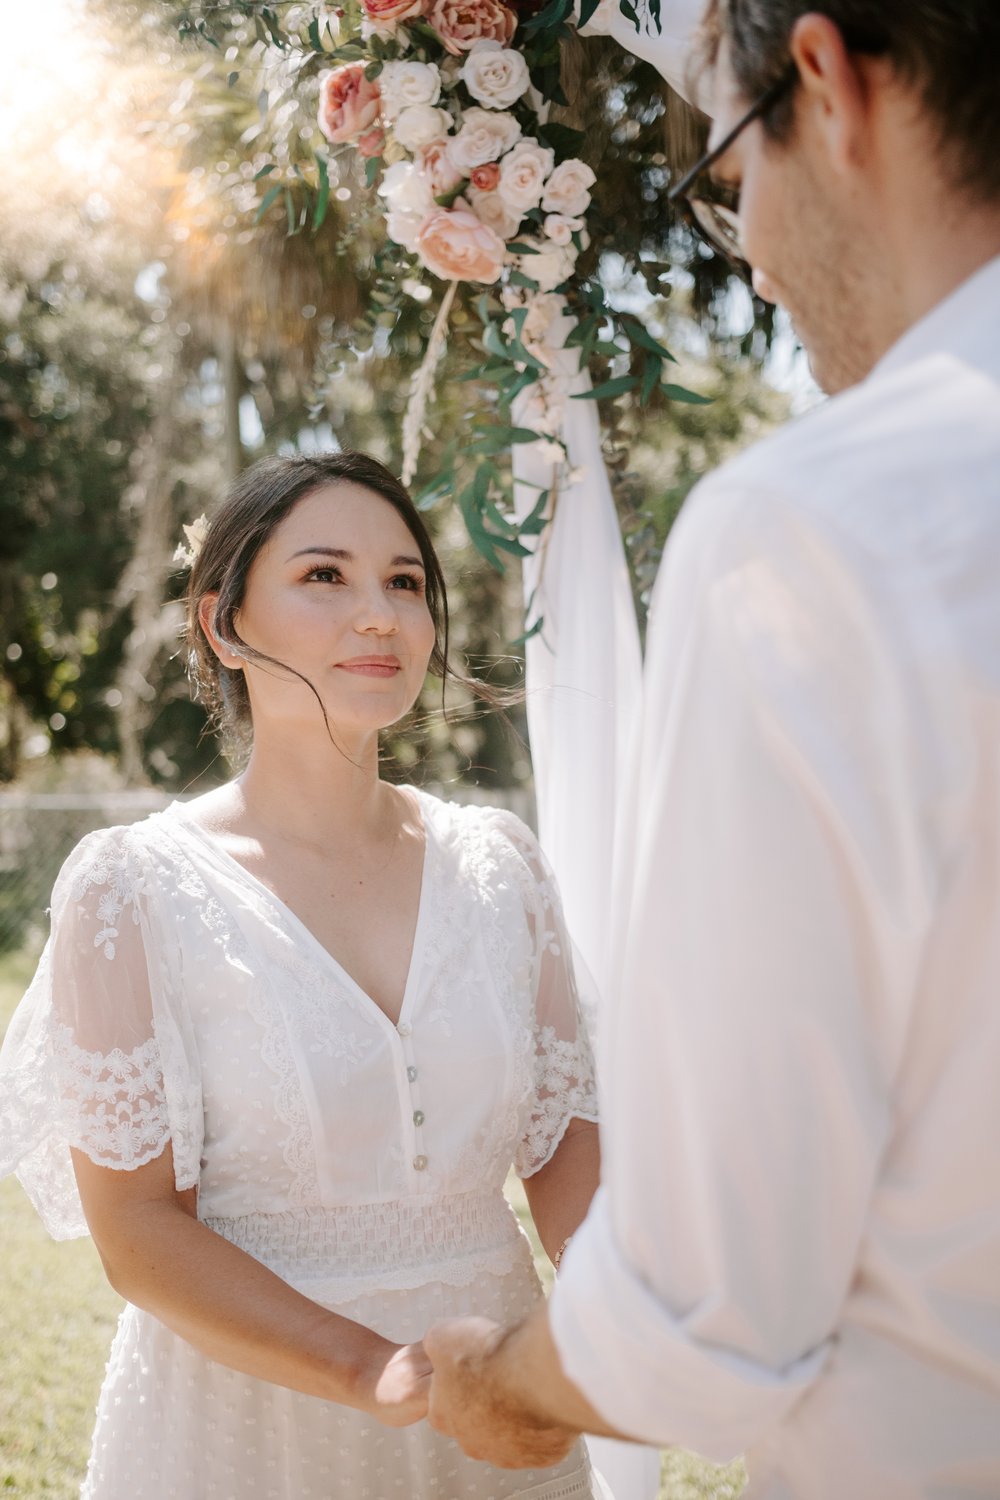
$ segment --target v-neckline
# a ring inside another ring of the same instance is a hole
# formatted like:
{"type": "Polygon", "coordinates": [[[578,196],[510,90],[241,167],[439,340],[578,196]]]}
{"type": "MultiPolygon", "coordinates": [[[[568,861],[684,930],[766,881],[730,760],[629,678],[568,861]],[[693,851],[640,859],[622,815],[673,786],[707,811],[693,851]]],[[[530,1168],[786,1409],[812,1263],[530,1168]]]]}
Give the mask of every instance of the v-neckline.
{"type": "Polygon", "coordinates": [[[286,902],[223,847],[216,838],[184,813],[184,803],[175,801],[165,811],[174,813],[173,821],[191,834],[227,868],[234,870],[266,899],[288,927],[300,934],[362,1004],[395,1033],[403,1023],[414,1006],[418,974],[422,958],[429,900],[432,835],[424,799],[417,787],[407,786],[399,789],[411,794],[420,818],[423,835],[423,848],[417,913],[398,1017],[395,1021],[286,902]]]}

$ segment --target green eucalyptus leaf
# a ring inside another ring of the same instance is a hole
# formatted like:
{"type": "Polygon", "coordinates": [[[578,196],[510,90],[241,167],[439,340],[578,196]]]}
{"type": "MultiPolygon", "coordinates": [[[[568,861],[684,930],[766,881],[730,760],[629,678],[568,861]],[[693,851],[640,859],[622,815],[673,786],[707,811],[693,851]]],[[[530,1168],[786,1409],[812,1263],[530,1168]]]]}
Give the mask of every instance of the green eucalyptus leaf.
{"type": "Polygon", "coordinates": [[[663,384],[660,388],[662,392],[668,399],[687,404],[698,405],[713,404],[714,398],[701,395],[682,386],[674,384],[663,384]]]}
{"type": "Polygon", "coordinates": [[[639,377],[634,375],[624,375],[606,381],[589,391],[576,394],[570,399],[579,400],[594,400],[615,398],[634,390],[640,383],[639,377]]]}
{"type": "Polygon", "coordinates": [[[366,160],[365,167],[365,180],[368,187],[372,187],[378,177],[382,164],[381,158],[377,157],[371,157],[366,160]]]}
{"type": "Polygon", "coordinates": [[[271,206],[283,191],[283,185],[279,183],[270,188],[262,200],[254,220],[255,224],[259,224],[271,206]]]}
{"type": "Polygon", "coordinates": [[[509,643],[510,647],[517,647],[525,644],[541,632],[544,626],[544,616],[539,616],[537,620],[521,635],[509,643]]]}
{"type": "Polygon", "coordinates": [[[662,360],[660,356],[649,354],[645,358],[640,396],[641,405],[647,405],[660,380],[662,373],[662,360]]]}
{"type": "Polygon", "coordinates": [[[577,28],[579,29],[585,26],[593,16],[597,10],[601,0],[581,0],[579,13],[577,21],[577,28]]]}
{"type": "Polygon", "coordinates": [[[276,169],[276,164],[270,163],[260,169],[254,176],[253,180],[257,181],[273,173],[276,169]]]}
{"type": "Polygon", "coordinates": [[[330,191],[330,184],[328,168],[326,161],[319,153],[315,153],[319,180],[319,184],[312,221],[312,227],[314,231],[318,230],[324,221],[328,206],[330,191]]]}

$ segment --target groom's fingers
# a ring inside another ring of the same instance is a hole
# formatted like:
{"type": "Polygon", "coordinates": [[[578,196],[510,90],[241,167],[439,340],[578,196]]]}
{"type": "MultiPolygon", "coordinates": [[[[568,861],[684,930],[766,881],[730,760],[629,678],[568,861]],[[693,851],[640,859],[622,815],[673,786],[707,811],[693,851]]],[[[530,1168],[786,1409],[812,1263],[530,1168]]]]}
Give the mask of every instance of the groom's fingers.
{"type": "Polygon", "coordinates": [[[423,1340],[423,1347],[433,1367],[456,1362],[464,1356],[483,1352],[488,1342],[500,1326],[488,1319],[476,1316],[443,1320],[434,1325],[426,1334],[423,1340]]]}

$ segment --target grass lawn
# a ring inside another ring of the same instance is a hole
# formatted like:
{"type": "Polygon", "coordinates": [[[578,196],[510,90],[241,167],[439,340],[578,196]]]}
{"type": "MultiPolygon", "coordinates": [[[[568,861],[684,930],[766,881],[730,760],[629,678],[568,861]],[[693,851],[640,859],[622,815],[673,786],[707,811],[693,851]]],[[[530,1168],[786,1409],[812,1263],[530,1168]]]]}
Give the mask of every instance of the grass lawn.
{"type": "MultiPolygon", "coordinates": [[[[4,1267],[0,1314],[0,1492],[33,1500],[69,1500],[76,1495],[85,1470],[95,1405],[121,1301],[105,1282],[98,1255],[89,1239],[58,1244],[50,1240],[16,1180],[0,1180],[0,1263],[4,1267]]],[[[664,1456],[661,1500],[735,1500],[744,1485],[741,1464],[718,1470],[677,1450],[664,1456]]],[[[0,954],[0,1034],[33,973],[34,955],[0,954]]],[[[544,1281],[551,1281],[551,1267],[538,1248],[519,1183],[512,1179],[509,1193],[531,1232],[544,1281]]]]}

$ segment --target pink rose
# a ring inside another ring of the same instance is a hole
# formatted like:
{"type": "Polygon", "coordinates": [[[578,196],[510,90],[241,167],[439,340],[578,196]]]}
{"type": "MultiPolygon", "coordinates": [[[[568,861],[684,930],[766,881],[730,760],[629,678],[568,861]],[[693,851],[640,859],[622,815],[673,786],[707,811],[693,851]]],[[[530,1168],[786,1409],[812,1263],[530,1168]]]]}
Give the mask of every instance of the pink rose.
{"type": "Polygon", "coordinates": [[[518,21],[512,10],[498,0],[432,0],[426,15],[427,21],[436,32],[447,50],[455,56],[468,52],[479,40],[494,40],[504,46],[512,39],[518,21]]]}
{"type": "Polygon", "coordinates": [[[422,14],[424,8],[424,0],[362,0],[362,7],[369,20],[379,25],[394,22],[422,14]]]}
{"type": "Polygon", "coordinates": [[[442,279],[490,283],[498,280],[504,260],[505,249],[504,240],[466,208],[453,210],[439,210],[429,217],[420,230],[416,242],[417,253],[429,270],[442,279]]]}
{"type": "Polygon", "coordinates": [[[431,192],[435,198],[453,192],[464,180],[463,174],[455,167],[448,154],[448,138],[441,136],[420,149],[416,155],[419,167],[429,181],[431,192]]]}
{"type": "Polygon", "coordinates": [[[500,168],[498,162],[489,162],[473,169],[470,175],[470,181],[476,189],[485,192],[494,191],[500,179],[500,168]]]}
{"type": "Polygon", "coordinates": [[[366,158],[379,157],[384,149],[386,139],[384,130],[379,127],[375,127],[359,137],[356,144],[360,155],[366,158]]]}
{"type": "Polygon", "coordinates": [[[377,83],[365,78],[365,63],[359,61],[346,64],[324,75],[321,80],[319,118],[319,125],[327,139],[333,143],[351,141],[370,130],[379,114],[381,100],[377,83]]]}

